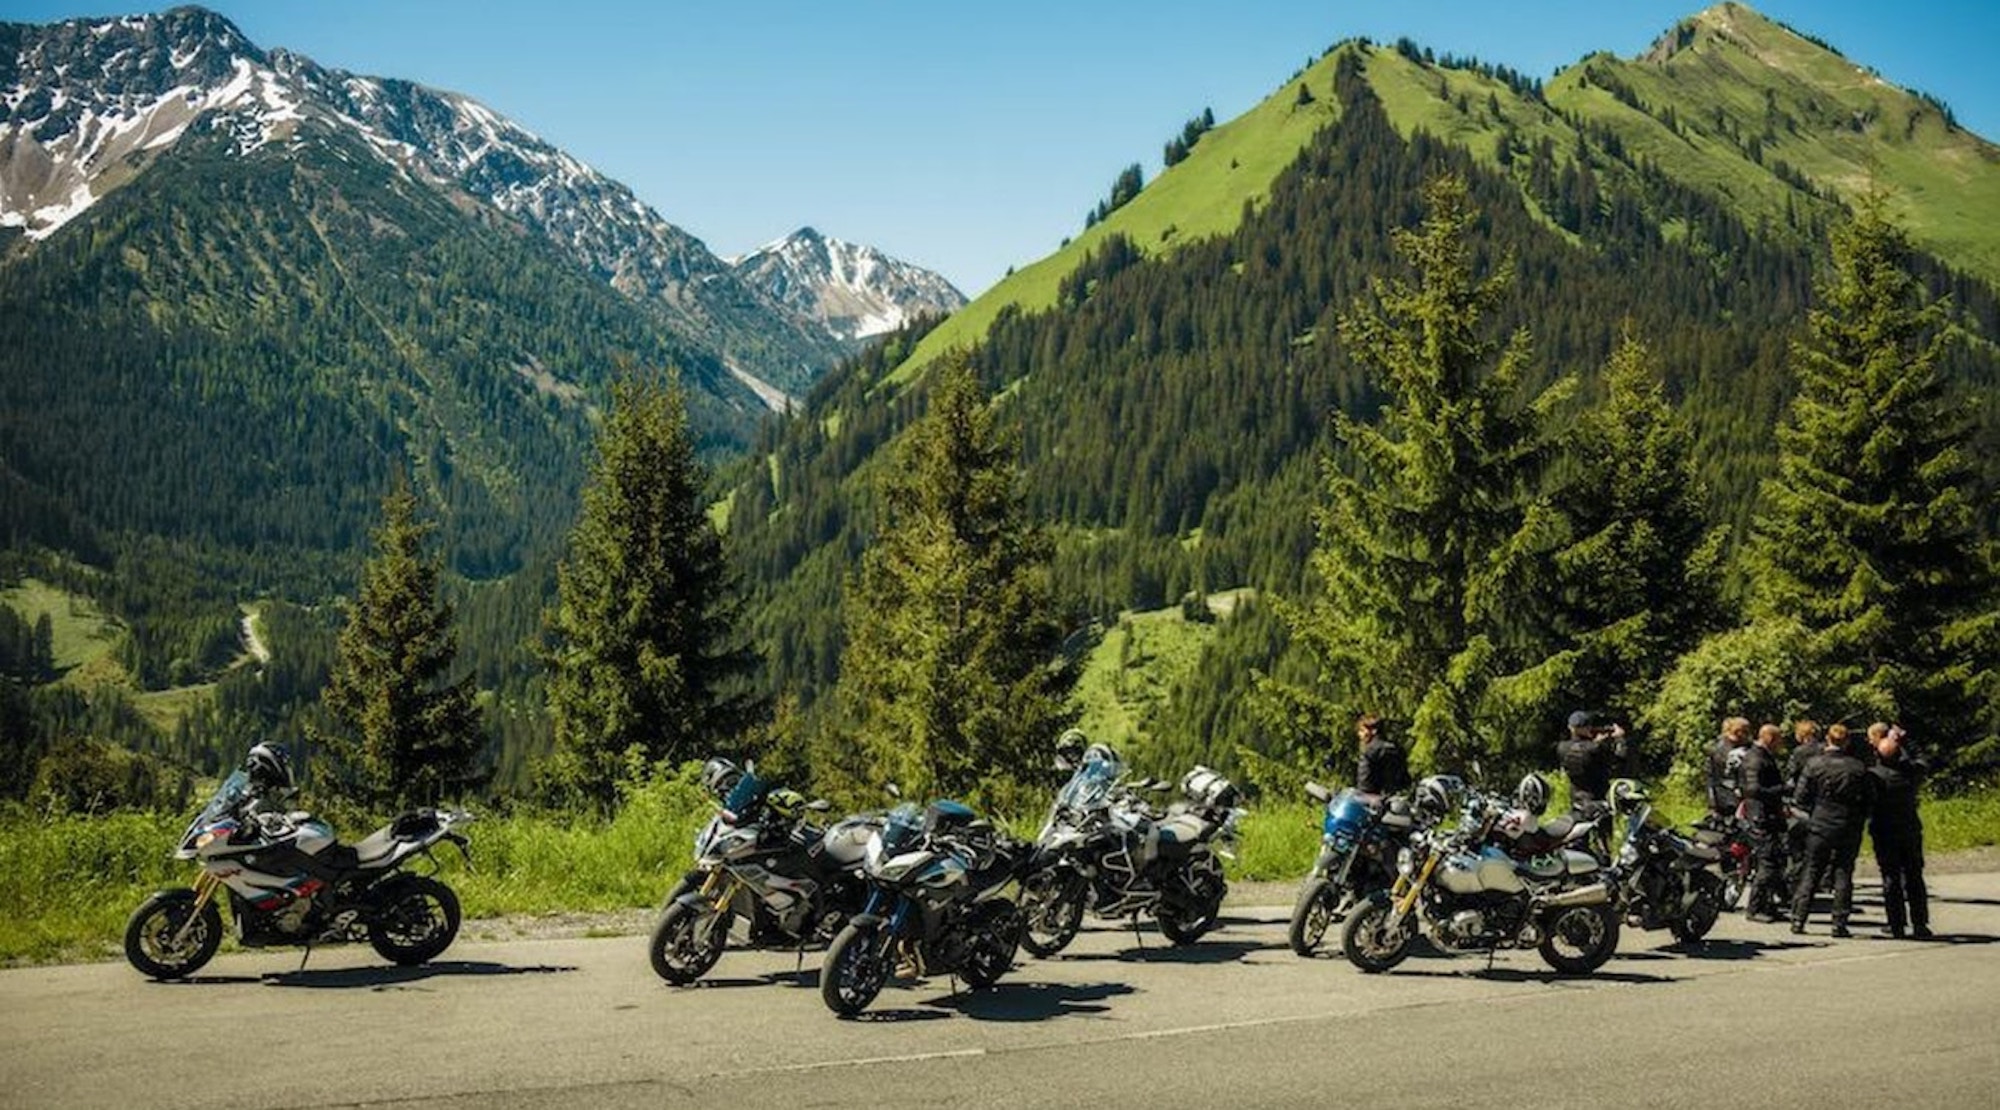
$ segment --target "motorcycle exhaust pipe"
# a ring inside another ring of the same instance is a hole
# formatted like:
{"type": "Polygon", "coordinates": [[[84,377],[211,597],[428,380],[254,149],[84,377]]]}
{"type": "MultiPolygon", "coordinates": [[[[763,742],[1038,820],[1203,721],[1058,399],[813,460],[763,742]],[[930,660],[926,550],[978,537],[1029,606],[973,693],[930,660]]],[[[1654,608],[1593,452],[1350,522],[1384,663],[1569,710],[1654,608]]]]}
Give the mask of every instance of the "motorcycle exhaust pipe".
{"type": "Polygon", "coordinates": [[[1549,896],[1541,902],[1545,908],[1553,909],[1600,905],[1610,901],[1611,895],[1610,888],[1602,882],[1549,896]]]}

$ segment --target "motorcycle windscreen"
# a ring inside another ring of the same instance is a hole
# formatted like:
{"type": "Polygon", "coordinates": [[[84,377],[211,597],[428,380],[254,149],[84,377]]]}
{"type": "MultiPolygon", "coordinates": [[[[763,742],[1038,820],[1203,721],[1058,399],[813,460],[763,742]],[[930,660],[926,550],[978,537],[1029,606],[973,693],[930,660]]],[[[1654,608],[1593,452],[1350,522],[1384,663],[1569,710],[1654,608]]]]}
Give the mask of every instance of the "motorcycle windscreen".
{"type": "Polygon", "coordinates": [[[1071,777],[1057,797],[1058,805],[1076,809],[1091,809],[1102,803],[1108,796],[1114,784],[1125,773],[1122,761],[1100,755],[1086,760],[1071,777]]]}

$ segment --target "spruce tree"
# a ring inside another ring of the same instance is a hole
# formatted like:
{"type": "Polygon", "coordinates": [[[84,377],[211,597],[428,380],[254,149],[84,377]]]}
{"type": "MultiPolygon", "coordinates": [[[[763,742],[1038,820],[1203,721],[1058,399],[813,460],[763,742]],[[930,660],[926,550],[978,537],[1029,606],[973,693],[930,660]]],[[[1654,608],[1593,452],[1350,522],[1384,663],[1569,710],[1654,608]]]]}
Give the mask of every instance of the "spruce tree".
{"type": "Polygon", "coordinates": [[[483,739],[470,673],[451,680],[457,648],[453,608],[438,595],[443,559],[425,550],[432,524],[419,518],[417,497],[400,473],[382,503],[382,522],[373,534],[373,553],[364,565],[357,597],[349,604],[322,702],[341,730],[317,733],[323,767],[332,774],[334,788],[366,804],[434,804],[472,784],[483,739]]]}
{"type": "Polygon", "coordinates": [[[912,796],[984,794],[993,799],[1045,767],[1048,743],[1075,718],[1066,700],[1075,679],[1074,668],[1058,661],[1063,632],[1051,601],[1050,540],[1026,518],[1015,440],[1003,432],[963,356],[952,357],[935,369],[926,414],[903,437],[881,484],[879,528],[845,600],[847,635],[839,688],[867,774],[897,780],[912,796]]]}
{"type": "Polygon", "coordinates": [[[1451,768],[1484,751],[1506,751],[1498,730],[1522,715],[1516,706],[1546,701],[1550,662],[1520,611],[1535,585],[1536,560],[1554,541],[1556,520],[1548,506],[1532,499],[1548,454],[1539,428],[1565,391],[1552,388],[1527,407],[1517,400],[1531,347],[1524,329],[1500,344],[1487,336],[1494,305],[1512,277],[1509,265],[1480,280],[1473,274],[1472,211],[1463,179],[1443,175],[1425,186],[1426,217],[1416,229],[1398,229],[1393,240],[1412,277],[1375,282],[1373,300],[1342,319],[1340,333],[1349,351],[1387,397],[1377,425],[1334,413],[1337,454],[1322,461],[1325,495],[1316,513],[1318,539],[1311,566],[1325,591],[1285,611],[1295,638],[1324,668],[1321,683],[1305,686],[1264,679],[1259,686],[1279,727],[1311,745],[1339,751],[1351,743],[1351,721],[1364,710],[1408,722],[1417,763],[1451,768]]]}
{"type": "Polygon", "coordinates": [[[1561,716],[1576,707],[1644,707],[1653,701],[1661,680],[1678,655],[1720,625],[1722,531],[1711,529],[1706,512],[1707,494],[1696,472],[1692,431],[1666,399],[1661,377],[1647,344],[1628,332],[1614,351],[1602,375],[1606,398],[1575,422],[1566,454],[1569,465],[1555,499],[1567,525],[1567,540],[1550,561],[1558,588],[1555,636],[1574,652],[1571,672],[1545,713],[1551,730],[1561,716]]]}
{"type": "Polygon", "coordinates": [[[1911,245],[1874,196],[1831,235],[1832,270],[1819,284],[1806,335],[1793,349],[1790,364],[1798,388],[1778,432],[1778,472],[1764,485],[1748,558],[1756,617],[1795,620],[1805,628],[1804,655],[1827,680],[1838,711],[1902,721],[1920,744],[1948,752],[1979,739],[1980,695],[1992,679],[1996,592],[1990,555],[1981,546],[1972,509],[1968,409],[1948,391],[1938,365],[1951,336],[1945,304],[1932,299],[1910,271],[1911,245]]]}
{"type": "Polygon", "coordinates": [[[598,451],[565,559],[558,568],[558,603],[546,616],[549,705],[554,723],[559,758],[550,772],[562,787],[574,789],[600,804],[608,804],[632,754],[647,761],[697,759],[732,744],[757,719],[762,705],[746,685],[757,661],[740,630],[740,599],[719,535],[706,513],[706,472],[697,459],[682,386],[634,375],[614,384],[611,408],[598,435],[598,451]]]}

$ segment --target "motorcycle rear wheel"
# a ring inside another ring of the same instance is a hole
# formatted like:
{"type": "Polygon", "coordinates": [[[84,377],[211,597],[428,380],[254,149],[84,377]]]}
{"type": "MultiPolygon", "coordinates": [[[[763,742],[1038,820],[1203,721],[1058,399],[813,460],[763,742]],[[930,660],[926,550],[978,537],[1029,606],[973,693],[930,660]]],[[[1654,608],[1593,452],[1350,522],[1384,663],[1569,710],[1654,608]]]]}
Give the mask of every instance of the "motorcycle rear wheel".
{"type": "Polygon", "coordinates": [[[685,985],[695,982],[712,969],[726,948],[730,922],[727,913],[702,913],[690,906],[677,902],[669,906],[658,922],[649,942],[649,956],[652,968],[660,978],[674,985],[685,985]],[[699,932],[704,922],[710,922],[706,938],[699,932]]]}
{"type": "Polygon", "coordinates": [[[124,937],[124,951],[129,963],[147,977],[164,981],[181,979],[201,969],[214,956],[222,940],[223,926],[219,911],[213,900],[202,906],[198,916],[194,911],[197,897],[192,890],[183,889],[159,892],[147,899],[130,917],[124,937]],[[185,924],[187,932],[178,945],[173,940],[185,924]]]}
{"type": "Polygon", "coordinates": [[[1683,909],[1669,924],[1670,930],[1677,940],[1690,943],[1702,940],[1714,926],[1721,910],[1723,882],[1709,871],[1696,871],[1689,874],[1688,881],[1693,887],[1693,894],[1683,909]]]}
{"type": "Polygon", "coordinates": [[[1018,914],[1012,905],[1003,900],[988,904],[982,910],[984,918],[977,927],[979,932],[973,941],[958,971],[961,978],[973,989],[982,989],[994,985],[1011,967],[1019,939],[1023,932],[1018,914]]]}
{"type": "Polygon", "coordinates": [[[369,940],[379,955],[400,966],[417,966],[432,960],[448,948],[455,939],[461,923],[461,909],[455,893],[445,884],[426,876],[407,876],[396,880],[381,909],[369,926],[369,940]]]}
{"type": "Polygon", "coordinates": [[[876,998],[887,981],[890,970],[889,960],[880,950],[879,926],[850,924],[841,931],[827,951],[820,975],[821,999],[829,1009],[840,1016],[851,1016],[862,1011],[876,998]]]}
{"type": "Polygon", "coordinates": [[[1545,962],[1563,975],[1585,975],[1596,971],[1615,953],[1619,939],[1622,916],[1612,903],[1598,905],[1562,907],[1546,913],[1542,920],[1543,937],[1538,950],[1545,962]]]}
{"type": "Polygon", "coordinates": [[[1392,935],[1387,928],[1387,921],[1393,907],[1389,891],[1376,891],[1356,905],[1343,925],[1341,937],[1342,952],[1354,966],[1367,973],[1380,973],[1397,966],[1407,957],[1414,932],[1413,923],[1407,919],[1392,935]]]}
{"type": "Polygon", "coordinates": [[[1021,932],[1020,946],[1036,957],[1046,958],[1056,955],[1068,946],[1079,933],[1085,907],[1085,890],[1082,878],[1053,872],[1044,872],[1029,879],[1022,889],[1021,904],[1024,927],[1021,932]]]}
{"type": "Polygon", "coordinates": [[[1288,937],[1290,946],[1297,956],[1308,957],[1314,955],[1335,918],[1335,894],[1330,880],[1319,878],[1308,883],[1298,897],[1291,920],[1288,937]]]}
{"type": "Polygon", "coordinates": [[[1194,895],[1192,902],[1181,902],[1172,897],[1163,897],[1155,912],[1161,932],[1170,943],[1176,946],[1185,946],[1196,942],[1219,923],[1221,903],[1226,895],[1226,884],[1217,868],[1199,871],[1193,879],[1194,895]]]}

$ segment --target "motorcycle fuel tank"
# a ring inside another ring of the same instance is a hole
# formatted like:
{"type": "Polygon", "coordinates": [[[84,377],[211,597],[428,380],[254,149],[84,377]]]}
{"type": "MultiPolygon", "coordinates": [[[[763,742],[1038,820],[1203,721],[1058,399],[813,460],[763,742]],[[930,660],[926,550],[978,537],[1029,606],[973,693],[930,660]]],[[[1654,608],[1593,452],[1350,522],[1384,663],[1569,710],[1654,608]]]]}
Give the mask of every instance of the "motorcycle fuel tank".
{"type": "Polygon", "coordinates": [[[1456,894],[1470,894],[1484,892],[1511,892],[1523,889],[1523,884],[1513,863],[1504,852],[1488,846],[1476,854],[1458,854],[1447,859],[1438,871],[1437,880],[1446,890],[1456,894]]]}

